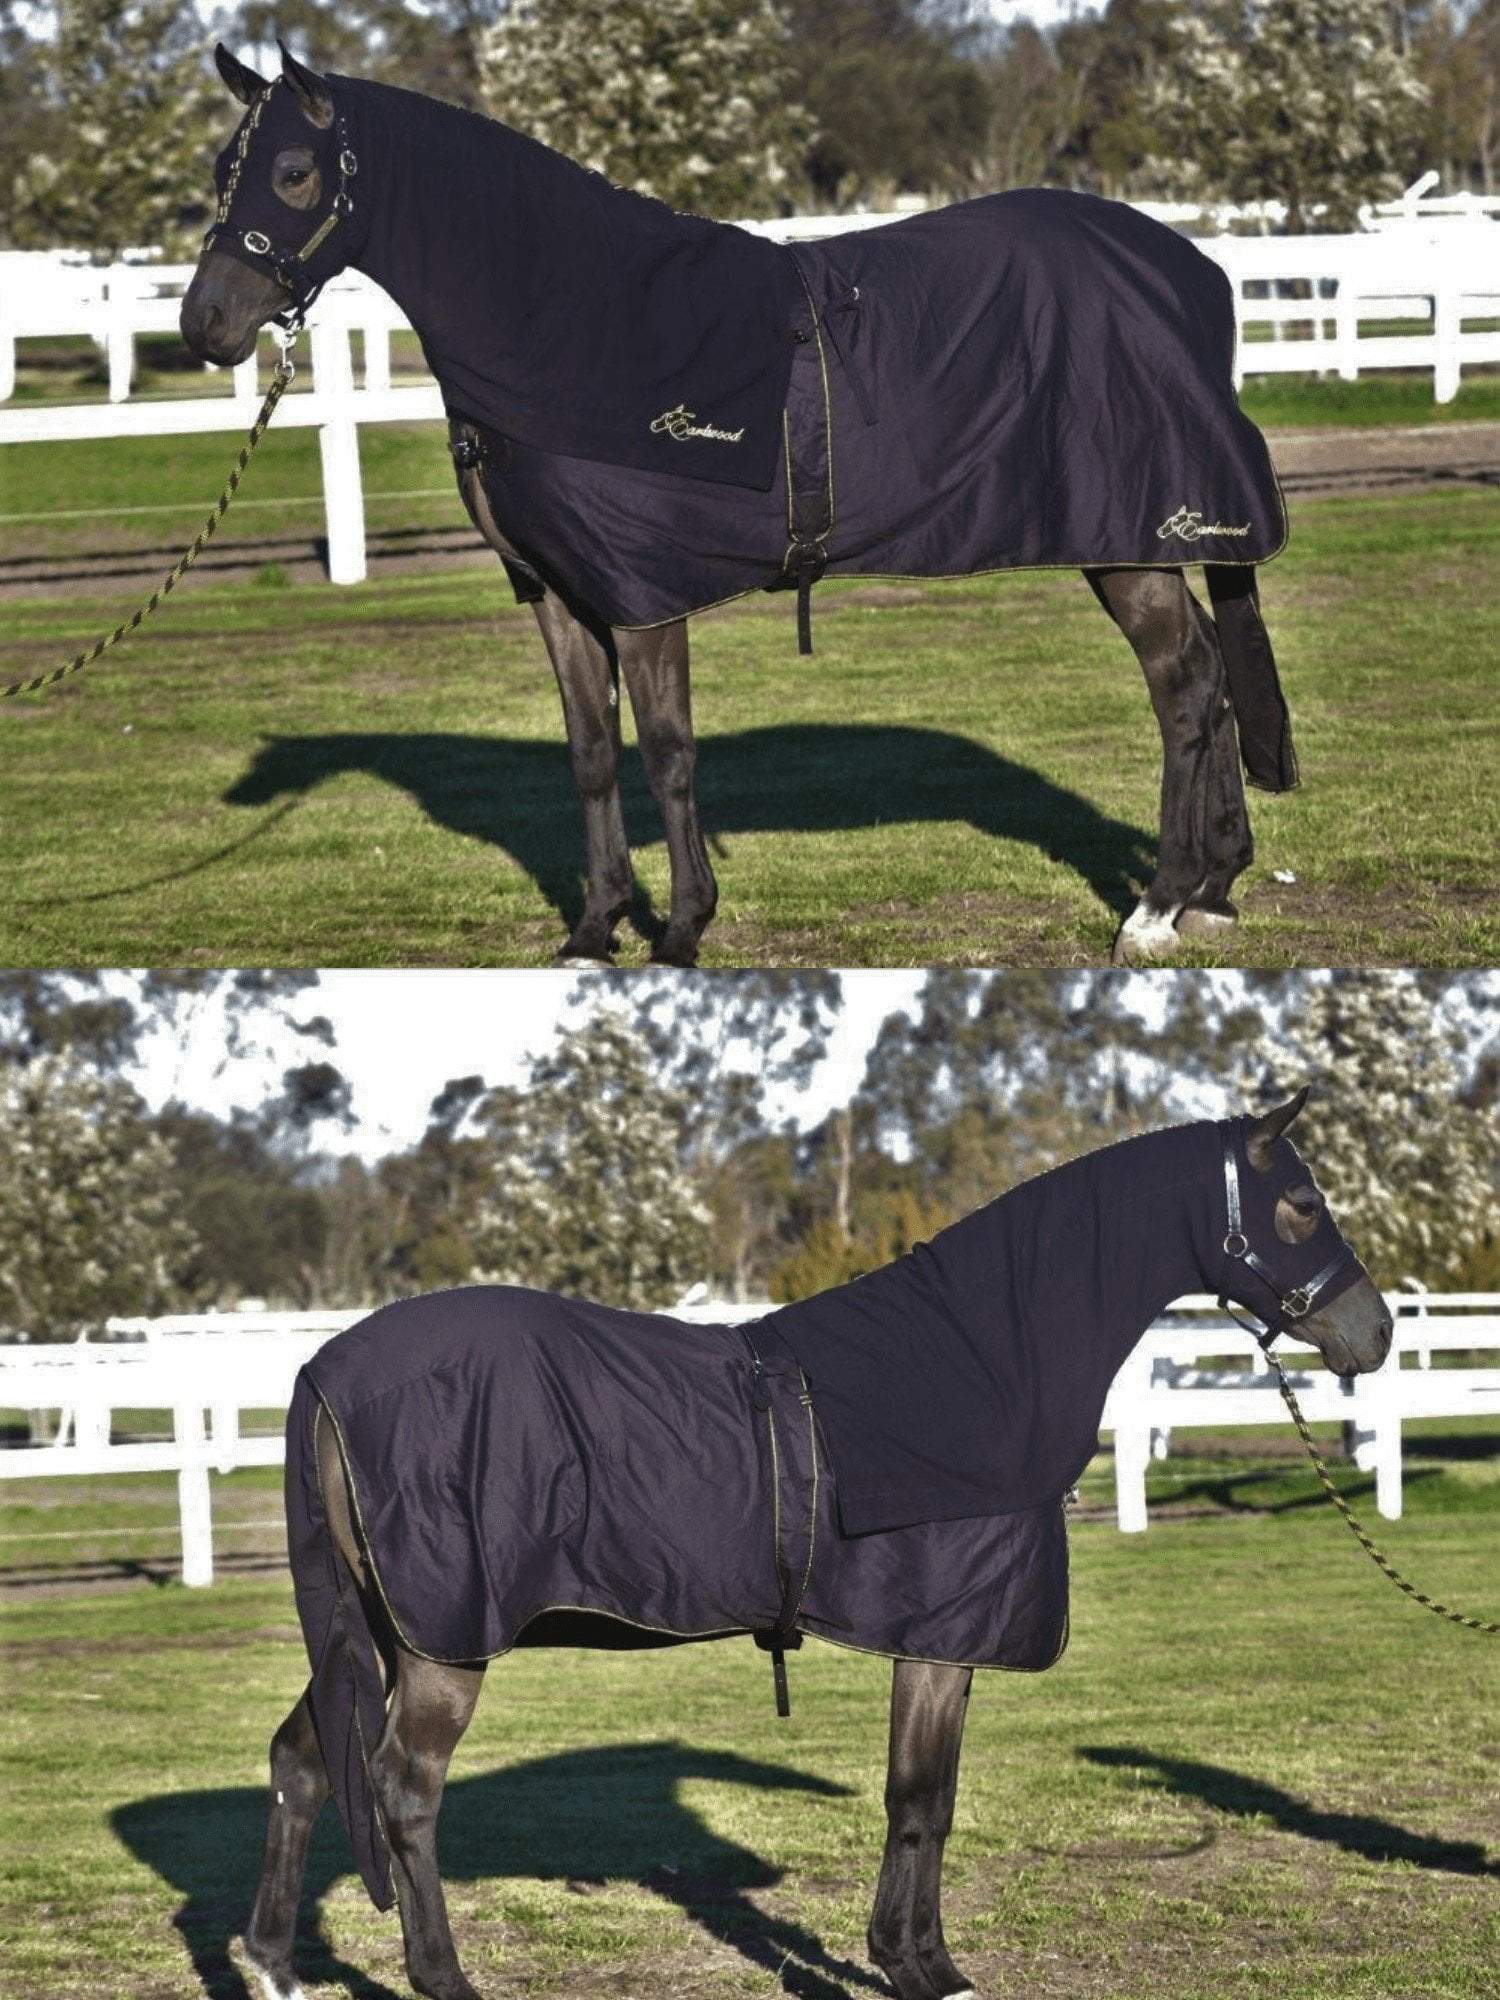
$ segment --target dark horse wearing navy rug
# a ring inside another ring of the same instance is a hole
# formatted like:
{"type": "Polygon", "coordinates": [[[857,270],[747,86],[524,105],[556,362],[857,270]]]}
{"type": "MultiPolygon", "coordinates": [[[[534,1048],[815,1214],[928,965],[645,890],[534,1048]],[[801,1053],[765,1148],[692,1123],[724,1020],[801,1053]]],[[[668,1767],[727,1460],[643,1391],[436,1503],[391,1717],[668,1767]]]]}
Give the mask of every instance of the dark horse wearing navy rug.
{"type": "Polygon", "coordinates": [[[822,574],[948,577],[1016,567],[1080,566],[1142,661],[1164,740],[1164,774],[1157,872],[1116,940],[1116,958],[1158,956],[1235,921],[1230,888],[1253,854],[1239,759],[1254,784],[1278,792],[1297,779],[1289,723],[1255,589],[1255,568],[1285,543],[1285,515],[1262,437],[1236,407],[1231,378],[1235,322],[1229,281],[1188,240],[1121,204],[1048,189],[1000,194],[812,245],[787,246],[638,197],[498,123],[389,87],[313,73],[290,61],[271,86],[219,48],[219,70],[249,112],[219,163],[220,212],[181,310],[183,336],[200,357],[228,365],[251,354],[260,324],[304,309],[323,281],[352,266],[390,292],[415,327],[445,400],[460,487],[471,516],[537,614],[559,682],[586,832],[587,896],[562,956],[606,960],[635,890],[617,788],[620,676],[635,708],[644,767],[665,822],[672,874],[670,916],[653,949],[659,962],[692,964],[718,894],[697,814],[686,616],[754,589],[794,587],[807,647],[810,585],[822,574]],[[1203,561],[1214,615],[1194,601],[1180,565],[1203,561]]]}
{"type": "Polygon", "coordinates": [[[273,1798],[262,1879],[244,1945],[273,2000],[298,1994],[290,1958],[311,1823],[332,1791],[374,1902],[399,1902],[410,1979],[429,2000],[477,2000],[456,1958],[439,1877],[434,1833],[448,1761],[472,1714],[488,1660],[519,1645],[641,1647],[753,1634],[780,1660],[805,1634],[895,1660],[885,1852],[868,1945],[902,2000],[946,2000],[970,1989],[944,1946],[938,1892],[972,1669],[1043,1670],[1060,1657],[1068,1631],[1064,1497],[1093,1453],[1109,1382],[1148,1325],[1178,1295],[1217,1289],[1261,1317],[1267,1341],[1291,1324],[1341,1373],[1376,1368],[1389,1348],[1391,1317],[1285,1135],[1302,1097],[1261,1118],[1173,1127],[1090,1155],[1021,1186],[880,1271],[744,1326],[696,1325],[516,1288],[460,1289],[390,1305],[324,1346],[299,1376],[288,1420],[286,1487],[291,1564],[313,1678],[271,1745],[273,1798]]]}

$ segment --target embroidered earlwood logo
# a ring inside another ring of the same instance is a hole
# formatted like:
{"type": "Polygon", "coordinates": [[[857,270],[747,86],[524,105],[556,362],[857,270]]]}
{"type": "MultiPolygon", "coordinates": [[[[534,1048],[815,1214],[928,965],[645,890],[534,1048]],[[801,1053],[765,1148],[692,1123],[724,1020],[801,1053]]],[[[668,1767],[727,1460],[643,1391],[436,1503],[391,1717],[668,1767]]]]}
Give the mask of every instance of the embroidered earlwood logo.
{"type": "Polygon", "coordinates": [[[675,440],[703,439],[737,444],[744,437],[744,426],[732,431],[706,423],[698,423],[696,413],[680,404],[652,420],[649,427],[652,433],[664,433],[675,440]]]}
{"type": "Polygon", "coordinates": [[[1216,522],[1204,523],[1201,511],[1182,506],[1156,530],[1158,538],[1177,537],[1186,541],[1194,541],[1208,537],[1242,537],[1250,534],[1250,524],[1235,526],[1216,522]]]}

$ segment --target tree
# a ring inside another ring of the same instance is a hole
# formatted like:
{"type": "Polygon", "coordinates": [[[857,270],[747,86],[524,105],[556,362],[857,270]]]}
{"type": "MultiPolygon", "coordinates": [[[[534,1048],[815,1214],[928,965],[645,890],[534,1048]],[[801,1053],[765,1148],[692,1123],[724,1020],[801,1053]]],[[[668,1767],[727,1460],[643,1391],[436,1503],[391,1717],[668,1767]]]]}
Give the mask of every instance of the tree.
{"type": "Polygon", "coordinates": [[[987,82],[978,60],[979,33],[964,7],[913,0],[789,0],[799,87],[817,131],[805,158],[816,199],[842,205],[899,191],[972,191],[975,173],[986,152],[990,115],[987,82]]]}
{"type": "Polygon", "coordinates": [[[793,85],[791,37],[778,0],[533,0],[510,0],[481,44],[480,73],[485,100],[492,113],[624,186],[696,213],[738,216],[788,203],[810,130],[793,85]]]}
{"type": "Polygon", "coordinates": [[[51,145],[23,167],[15,182],[13,235],[22,246],[83,248],[109,261],[131,246],[153,245],[182,253],[195,245],[213,210],[212,158],[225,130],[225,102],[205,59],[206,31],[190,0],[60,0],[56,41],[50,49],[48,99],[60,113],[51,145]]]}
{"type": "Polygon", "coordinates": [[[1353,229],[1361,204],[1393,195],[1412,177],[1414,139],[1426,92],[1394,37],[1391,0],[1209,0],[1201,7],[1179,7],[1169,48],[1157,69],[1153,100],[1161,150],[1184,185],[1208,197],[1241,202],[1279,200],[1286,204],[1289,231],[1353,229]]]}
{"type": "Polygon", "coordinates": [[[643,1041],[613,1009],[603,1008],[565,1035],[551,1054],[534,1062],[527,1086],[494,1091],[478,1116],[493,1149],[493,1183],[478,1207],[474,1241],[485,1276],[496,1280],[591,1296],[616,1305],[646,1309],[670,1304],[705,1273],[708,1215],[681,1160],[682,1130],[690,1108],[684,1098],[664,1084],[643,1041]]]}
{"type": "Polygon", "coordinates": [[[37,1341],[63,1341],[115,1314],[164,1309],[177,1299],[179,1271],[197,1246],[180,1214],[170,1149],[145,1121],[140,1100],[125,1085],[91,1072],[65,1053],[44,1055],[29,1065],[0,1072],[0,1323],[37,1341]]]}
{"type": "Polygon", "coordinates": [[[1258,1069],[1267,1101],[1278,1101],[1309,1081],[1314,1094],[1294,1136],[1302,1143],[1335,1216],[1379,1284],[1393,1285],[1408,1275],[1434,1285],[1461,1271],[1497,1226],[1495,1179],[1500,1123],[1492,1106],[1464,1101],[1460,1055],[1472,1038],[1461,1022],[1445,1014],[1428,983],[1415,973],[1339,973],[1305,983],[1258,1069]]]}

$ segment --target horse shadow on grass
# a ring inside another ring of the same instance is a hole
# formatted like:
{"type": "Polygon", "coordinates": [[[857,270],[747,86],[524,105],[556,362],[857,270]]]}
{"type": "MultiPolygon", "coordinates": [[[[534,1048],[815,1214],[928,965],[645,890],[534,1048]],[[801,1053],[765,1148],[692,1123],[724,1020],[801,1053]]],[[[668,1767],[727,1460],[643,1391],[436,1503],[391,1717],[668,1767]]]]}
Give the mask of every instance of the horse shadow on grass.
{"type": "MultiPolygon", "coordinates": [[[[791,1768],[667,1740],[564,1752],[448,1784],[438,1830],[441,1868],[445,1884],[525,1878],[563,1882],[571,1892],[585,1896],[613,1883],[636,1884],[664,1897],[709,1934],[767,1975],[767,1987],[811,2000],[850,2000],[891,1991],[885,1982],[858,1964],[833,1957],[802,1923],[762,1912],[747,1892],[776,1886],[784,1871],[747,1846],[714,1830],[680,1795],[684,1781],[703,1781],[828,1799],[849,1796],[849,1788],[791,1768]]],[[[265,1825],[266,1790],[240,1787],[160,1795],[135,1801],[112,1814],[113,1829],[131,1852],[150,1866],[184,1898],[174,1920],[205,1993],[215,2000],[254,2000],[228,1952],[249,1914],[265,1825]]],[[[341,1959],[325,1932],[321,1905],[333,1883],[353,1870],[348,1844],[331,1806],[326,1806],[313,1833],[294,1964],[308,1983],[341,1983],[352,2000],[403,2000],[391,1988],[341,1959]]]]}
{"type": "MultiPolygon", "coordinates": [[[[1080,795],[960,734],[912,725],[806,723],[776,725],[705,737],[699,743],[698,794],[703,824],[716,847],[734,834],[836,832],[925,823],[966,822],[982,833],[1028,845],[1076,873],[1117,917],[1129,913],[1155,866],[1156,837],[1101,812],[1080,795]]],[[[581,830],[566,747],[534,740],[441,732],[351,733],[267,737],[246,771],[224,795],[227,803],[249,807],[302,796],[348,772],[370,774],[406,793],[436,826],[500,848],[528,873],[569,929],[582,909],[581,830]]],[[[649,845],[663,836],[634,751],[621,760],[621,795],[632,846],[649,845]]],[[[636,927],[649,937],[660,922],[637,883],[636,927]]]]}
{"type": "Polygon", "coordinates": [[[1399,1862],[1439,1872],[1500,1880],[1500,1862],[1491,1860],[1482,1844],[1425,1835],[1373,1815],[1326,1811],[1266,1781],[1234,1770],[1130,1746],[1081,1746],[1076,1754],[1097,1766],[1144,1773],[1160,1788],[1197,1800],[1222,1813],[1245,1819],[1266,1818],[1285,1831],[1336,1846],[1348,1853],[1374,1862],[1399,1862]]]}

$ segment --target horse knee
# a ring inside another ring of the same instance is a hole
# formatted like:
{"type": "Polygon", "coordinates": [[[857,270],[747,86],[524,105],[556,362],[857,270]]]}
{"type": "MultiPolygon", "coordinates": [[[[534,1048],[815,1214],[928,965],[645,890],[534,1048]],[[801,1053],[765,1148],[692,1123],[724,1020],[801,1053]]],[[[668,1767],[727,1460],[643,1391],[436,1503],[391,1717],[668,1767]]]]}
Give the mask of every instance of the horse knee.
{"type": "Polygon", "coordinates": [[[408,1853],[432,1831],[436,1822],[444,1768],[441,1763],[408,1750],[393,1736],[379,1745],[371,1762],[371,1776],[388,1835],[398,1854],[408,1853]]]}
{"type": "Polygon", "coordinates": [[[687,803],[692,797],[695,783],[696,747],[691,737],[675,727],[657,727],[643,732],[641,740],[642,755],[654,794],[662,802],[687,803]]]}
{"type": "Polygon", "coordinates": [[[618,764],[618,745],[603,731],[588,736],[571,746],[571,766],[577,791],[583,799],[592,801],[607,797],[617,782],[618,764]]]}
{"type": "Polygon", "coordinates": [[[313,1816],[328,1795],[329,1785],[321,1753],[306,1704],[302,1701],[272,1737],[270,1749],[271,1782],[277,1806],[284,1808],[299,1816],[313,1816]]]}

